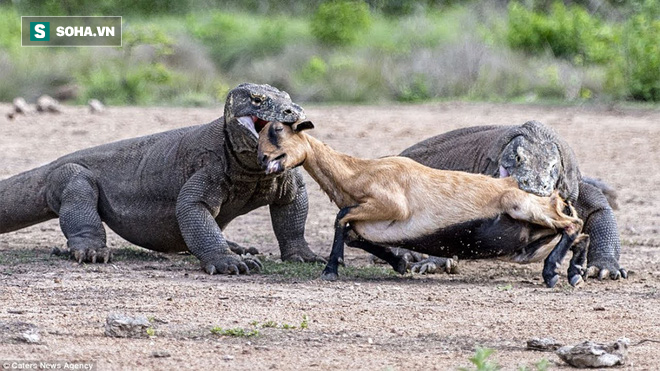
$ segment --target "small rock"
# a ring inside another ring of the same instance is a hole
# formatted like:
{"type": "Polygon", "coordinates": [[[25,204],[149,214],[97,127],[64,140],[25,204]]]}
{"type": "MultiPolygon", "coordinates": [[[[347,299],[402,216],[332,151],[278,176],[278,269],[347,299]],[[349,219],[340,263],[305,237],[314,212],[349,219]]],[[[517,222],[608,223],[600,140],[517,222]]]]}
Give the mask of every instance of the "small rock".
{"type": "Polygon", "coordinates": [[[37,111],[42,112],[57,113],[61,113],[61,108],[58,101],[51,97],[47,95],[42,95],[44,96],[39,97],[37,101],[37,111]]]}
{"type": "Polygon", "coordinates": [[[16,343],[41,344],[41,337],[39,328],[31,323],[19,322],[0,322],[0,344],[5,343],[16,343]]]}
{"type": "Polygon", "coordinates": [[[373,339],[369,337],[368,340],[368,344],[373,344],[374,343],[373,339]]]}
{"type": "Polygon", "coordinates": [[[222,359],[226,361],[230,361],[234,359],[234,356],[230,355],[224,355],[222,359]]]}
{"type": "Polygon", "coordinates": [[[589,341],[584,342],[574,346],[563,346],[555,352],[562,360],[573,367],[582,368],[588,368],[609,367],[625,365],[627,357],[628,348],[630,341],[624,337],[614,342],[608,344],[596,343],[589,341]]]}
{"type": "Polygon", "coordinates": [[[27,114],[31,112],[32,110],[24,98],[20,97],[18,97],[13,100],[13,108],[15,113],[20,114],[27,114]]]}
{"type": "Polygon", "coordinates": [[[17,338],[17,340],[30,344],[39,344],[41,341],[41,337],[38,329],[36,327],[27,330],[19,335],[17,338]]]}
{"type": "Polygon", "coordinates": [[[527,341],[527,349],[531,350],[544,351],[555,351],[564,345],[552,338],[533,338],[527,341]]]}
{"type": "Polygon", "coordinates": [[[146,317],[140,316],[134,318],[118,314],[111,314],[106,318],[105,335],[111,337],[133,338],[138,337],[148,337],[147,329],[151,326],[146,317]]]}
{"type": "Polygon", "coordinates": [[[95,99],[91,99],[88,101],[88,105],[90,109],[90,112],[94,114],[99,114],[104,112],[105,110],[105,106],[99,100],[95,99]]]}
{"type": "Polygon", "coordinates": [[[155,358],[164,358],[171,357],[171,355],[169,352],[165,351],[155,351],[153,352],[152,352],[151,356],[155,358]]]}

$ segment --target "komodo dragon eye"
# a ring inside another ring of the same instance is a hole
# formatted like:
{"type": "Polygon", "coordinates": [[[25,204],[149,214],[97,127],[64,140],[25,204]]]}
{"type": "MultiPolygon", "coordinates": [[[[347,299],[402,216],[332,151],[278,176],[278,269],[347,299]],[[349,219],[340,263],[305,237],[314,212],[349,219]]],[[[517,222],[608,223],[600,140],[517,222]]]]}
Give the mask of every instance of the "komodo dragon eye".
{"type": "Polygon", "coordinates": [[[516,161],[516,163],[520,164],[522,161],[522,159],[520,155],[516,155],[515,159],[516,161]]]}
{"type": "Polygon", "coordinates": [[[257,96],[253,96],[252,99],[252,103],[256,105],[260,105],[263,101],[263,99],[262,98],[257,96]]]}

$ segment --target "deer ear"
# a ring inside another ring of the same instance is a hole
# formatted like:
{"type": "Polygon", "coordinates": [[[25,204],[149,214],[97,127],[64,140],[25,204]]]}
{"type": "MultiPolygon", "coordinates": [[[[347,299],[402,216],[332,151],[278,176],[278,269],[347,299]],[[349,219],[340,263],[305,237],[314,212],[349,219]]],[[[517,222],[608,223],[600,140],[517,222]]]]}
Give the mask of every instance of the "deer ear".
{"type": "Polygon", "coordinates": [[[312,129],[314,128],[314,124],[310,121],[303,121],[305,122],[295,123],[292,126],[293,131],[295,132],[299,132],[305,130],[312,129]]]}

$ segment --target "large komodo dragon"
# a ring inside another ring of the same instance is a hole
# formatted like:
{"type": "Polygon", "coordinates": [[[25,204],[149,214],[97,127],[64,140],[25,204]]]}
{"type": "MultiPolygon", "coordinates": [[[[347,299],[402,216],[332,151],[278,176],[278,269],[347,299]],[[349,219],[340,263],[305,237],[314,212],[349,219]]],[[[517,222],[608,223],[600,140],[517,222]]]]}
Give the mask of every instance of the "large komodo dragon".
{"type": "MultiPolygon", "coordinates": [[[[588,275],[616,279],[627,276],[626,270],[619,267],[620,242],[614,213],[601,189],[606,189],[605,185],[595,180],[582,177],[574,154],[570,147],[550,128],[537,121],[531,121],[519,126],[475,126],[451,131],[425,140],[405,150],[401,154],[432,168],[480,173],[497,177],[513,176],[521,189],[542,196],[549,196],[556,188],[563,198],[573,203],[580,217],[585,222],[583,232],[590,236],[590,246],[588,252],[588,275]]],[[[430,263],[437,266],[444,264],[444,260],[432,257],[416,266],[430,263]]]]}
{"type": "Polygon", "coordinates": [[[203,269],[209,273],[249,273],[249,268],[260,270],[260,262],[252,259],[243,259],[231,250],[242,251],[242,247],[226,242],[222,230],[231,220],[260,206],[269,205],[272,223],[284,260],[324,261],[310,250],[304,238],[304,230],[308,207],[307,195],[300,171],[290,171],[278,176],[266,176],[258,163],[256,155],[258,132],[268,121],[295,122],[305,117],[303,109],[292,101],[287,93],[267,85],[242,84],[229,92],[224,109],[224,116],[208,124],[188,127],[85,149],[62,157],[49,164],[0,181],[0,233],[11,232],[58,216],[70,252],[77,261],[106,262],[110,259],[103,222],[125,239],[137,245],[160,252],[176,252],[188,250],[200,260],[203,269]]]}

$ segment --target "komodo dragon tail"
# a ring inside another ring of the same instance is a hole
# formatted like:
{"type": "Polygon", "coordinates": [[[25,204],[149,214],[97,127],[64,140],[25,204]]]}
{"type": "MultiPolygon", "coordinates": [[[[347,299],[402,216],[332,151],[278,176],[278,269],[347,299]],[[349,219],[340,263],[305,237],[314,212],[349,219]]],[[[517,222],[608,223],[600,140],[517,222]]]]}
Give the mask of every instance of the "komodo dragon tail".
{"type": "Polygon", "coordinates": [[[50,219],[58,217],[49,207],[47,201],[47,179],[50,167],[46,165],[14,176],[0,181],[0,233],[4,233],[16,230],[45,221],[50,219]]]}

